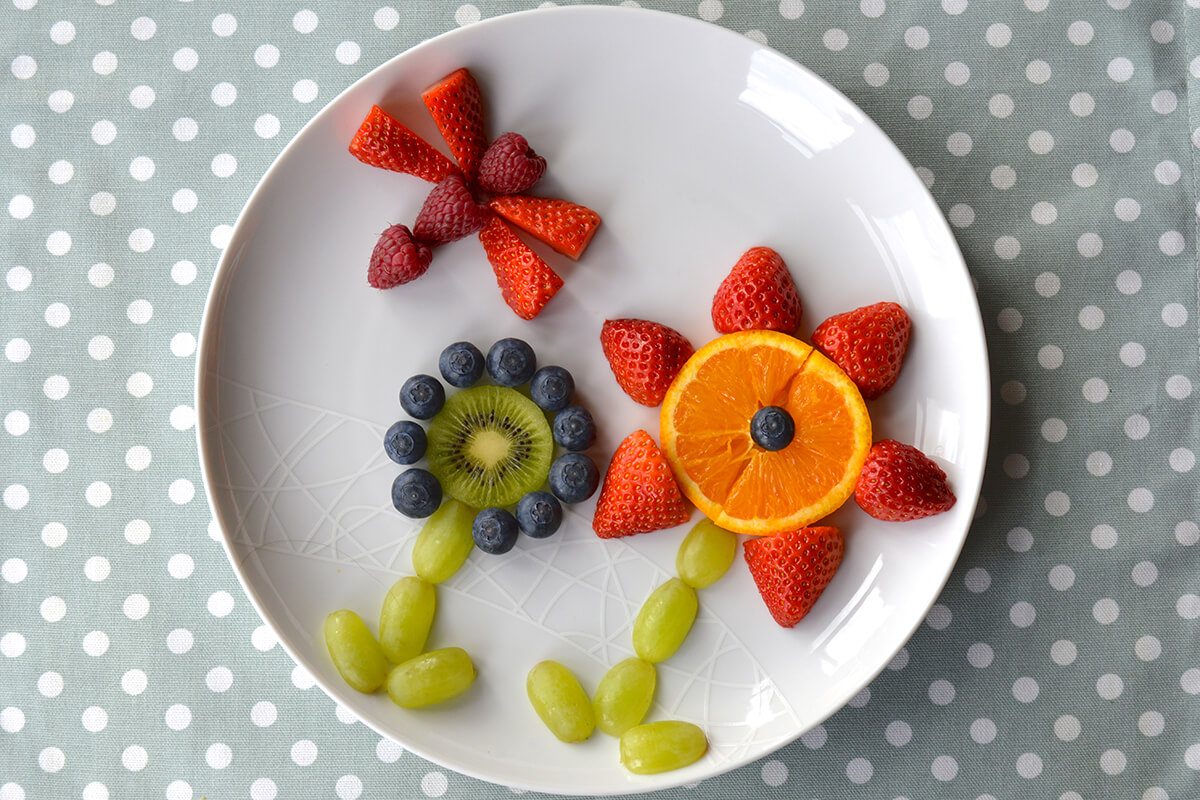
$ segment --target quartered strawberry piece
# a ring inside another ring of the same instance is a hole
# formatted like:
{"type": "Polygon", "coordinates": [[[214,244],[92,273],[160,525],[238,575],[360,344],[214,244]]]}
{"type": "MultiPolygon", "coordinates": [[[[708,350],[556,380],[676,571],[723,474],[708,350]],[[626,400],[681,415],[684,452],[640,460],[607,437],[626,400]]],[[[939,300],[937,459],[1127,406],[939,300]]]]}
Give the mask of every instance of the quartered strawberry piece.
{"type": "Polygon", "coordinates": [[[798,328],[802,306],[797,287],[782,257],[773,249],[766,247],[753,247],[744,253],[721,284],[714,297],[711,312],[713,323],[717,331],[724,334],[744,330],[763,329],[792,334],[798,328]]]}
{"type": "Polygon", "coordinates": [[[374,105],[354,136],[349,146],[349,152],[361,161],[371,166],[414,175],[434,183],[439,182],[456,170],[454,163],[435,149],[409,128],[382,110],[378,105],[374,105]]]}
{"type": "Polygon", "coordinates": [[[588,245],[602,220],[597,213],[583,206],[559,199],[516,195],[506,195],[491,199],[489,206],[493,211],[569,258],[577,260],[588,245]]]}
{"type": "Polygon", "coordinates": [[[638,430],[631,434],[618,446],[607,470],[593,517],[593,530],[602,538],[616,538],[673,527],[687,521],[690,513],[668,463],[658,446],[646,431],[638,430]]]}
{"type": "Polygon", "coordinates": [[[683,335],[674,329],[653,321],[627,318],[604,321],[600,335],[602,349],[617,382],[625,393],[640,404],[653,407],[661,404],[670,385],[695,350],[683,335]]]}
{"type": "Polygon", "coordinates": [[[468,69],[459,68],[423,91],[422,98],[469,184],[475,182],[479,163],[488,146],[484,123],[484,111],[481,91],[468,69]]]}
{"type": "Polygon", "coordinates": [[[842,532],[834,526],[818,526],[748,540],[743,547],[744,558],[756,585],[771,615],[780,626],[792,628],[808,613],[831,581],[842,560],[845,548],[842,532]]]}
{"type": "Polygon", "coordinates": [[[498,216],[492,216],[487,224],[477,235],[492,266],[505,302],[523,319],[530,320],[537,316],[549,301],[563,285],[562,278],[522,241],[511,227],[498,216]]]}

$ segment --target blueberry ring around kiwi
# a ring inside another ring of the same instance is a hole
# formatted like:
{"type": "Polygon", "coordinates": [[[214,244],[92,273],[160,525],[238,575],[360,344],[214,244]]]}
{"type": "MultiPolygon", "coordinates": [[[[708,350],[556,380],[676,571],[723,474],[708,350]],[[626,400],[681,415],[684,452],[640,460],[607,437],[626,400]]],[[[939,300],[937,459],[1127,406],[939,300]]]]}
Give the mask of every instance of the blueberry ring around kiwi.
{"type": "Polygon", "coordinates": [[[494,343],[485,356],[472,342],[454,342],[442,351],[437,362],[442,380],[456,391],[449,394],[436,377],[420,374],[406,380],[400,394],[402,409],[427,424],[402,419],[391,426],[384,436],[384,450],[394,462],[409,467],[393,481],[393,505],[405,516],[424,519],[435,511],[444,495],[476,510],[476,544],[487,553],[504,553],[515,545],[513,530],[538,539],[553,535],[561,524],[564,504],[582,503],[599,488],[599,471],[594,461],[584,453],[596,440],[595,422],[587,409],[574,403],[575,385],[571,372],[557,365],[537,367],[535,350],[522,339],[506,338],[494,343]],[[427,468],[411,466],[426,458],[427,468]],[[493,384],[479,384],[485,373],[493,384]]]}

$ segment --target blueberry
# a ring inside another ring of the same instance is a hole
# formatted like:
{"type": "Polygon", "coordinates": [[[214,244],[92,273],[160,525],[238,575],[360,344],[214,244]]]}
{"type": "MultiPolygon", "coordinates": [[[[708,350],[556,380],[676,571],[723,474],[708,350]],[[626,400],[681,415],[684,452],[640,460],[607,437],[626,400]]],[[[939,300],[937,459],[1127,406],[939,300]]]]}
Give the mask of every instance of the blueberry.
{"type": "Polygon", "coordinates": [[[426,434],[422,426],[414,422],[406,420],[394,423],[387,431],[384,438],[384,447],[387,454],[392,460],[399,464],[408,465],[415,463],[424,456],[427,444],[426,434]]]}
{"type": "Polygon", "coordinates": [[[574,395],[575,386],[573,378],[567,370],[558,366],[546,366],[537,370],[530,382],[530,397],[539,407],[548,412],[557,412],[568,406],[574,395]]]}
{"type": "Polygon", "coordinates": [[[555,415],[552,426],[554,440],[569,451],[579,451],[587,449],[594,443],[596,436],[596,429],[592,416],[586,408],[577,405],[564,408],[555,415]]]}
{"type": "Polygon", "coordinates": [[[501,508],[492,507],[480,511],[474,519],[472,526],[472,536],[476,545],[485,552],[491,554],[503,554],[512,549],[516,543],[519,533],[518,523],[511,513],[501,508]]]}
{"type": "Polygon", "coordinates": [[[535,491],[527,494],[518,501],[516,508],[516,519],[522,531],[530,537],[539,539],[549,537],[557,531],[561,524],[563,516],[562,508],[559,502],[552,494],[542,491],[535,491]]]}
{"type": "Polygon", "coordinates": [[[470,342],[462,341],[447,346],[440,355],[438,363],[440,372],[447,383],[458,388],[467,388],[479,380],[483,373],[485,365],[484,357],[480,350],[470,342]]]}
{"type": "Polygon", "coordinates": [[[788,446],[793,440],[795,433],[795,426],[793,418],[785,409],[775,406],[767,406],[758,410],[754,415],[751,421],[750,430],[753,441],[760,447],[769,451],[778,451],[788,446]]]}
{"type": "Polygon", "coordinates": [[[567,453],[556,459],[551,466],[548,479],[551,490],[558,499],[567,503],[576,503],[584,501],[594,493],[599,484],[599,472],[593,461],[586,455],[579,453],[567,453]]]}
{"type": "Polygon", "coordinates": [[[406,516],[417,518],[428,517],[440,506],[442,498],[442,488],[436,477],[426,470],[418,468],[411,468],[397,476],[392,485],[392,501],[396,509],[406,516]]]}
{"type": "Polygon", "coordinates": [[[434,377],[423,374],[418,374],[408,379],[403,385],[400,392],[400,402],[403,409],[411,416],[418,419],[430,419],[440,411],[445,401],[445,392],[440,382],[434,377]]]}
{"type": "Polygon", "coordinates": [[[523,340],[512,338],[506,338],[498,341],[489,349],[486,360],[487,371],[496,384],[507,387],[514,387],[529,381],[536,369],[536,356],[531,346],[523,340]]]}

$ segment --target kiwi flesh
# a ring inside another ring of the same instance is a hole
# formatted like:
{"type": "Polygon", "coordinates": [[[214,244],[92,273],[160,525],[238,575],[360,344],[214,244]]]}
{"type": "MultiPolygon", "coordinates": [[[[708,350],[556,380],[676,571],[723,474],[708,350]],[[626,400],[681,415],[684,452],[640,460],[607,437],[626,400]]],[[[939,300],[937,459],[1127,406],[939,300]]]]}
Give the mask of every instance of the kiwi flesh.
{"type": "Polygon", "coordinates": [[[439,480],[446,494],[476,509],[511,506],[527,493],[538,489],[545,483],[554,452],[553,436],[544,414],[532,401],[514,389],[484,384],[452,394],[429,425],[427,452],[430,470],[439,480]]]}

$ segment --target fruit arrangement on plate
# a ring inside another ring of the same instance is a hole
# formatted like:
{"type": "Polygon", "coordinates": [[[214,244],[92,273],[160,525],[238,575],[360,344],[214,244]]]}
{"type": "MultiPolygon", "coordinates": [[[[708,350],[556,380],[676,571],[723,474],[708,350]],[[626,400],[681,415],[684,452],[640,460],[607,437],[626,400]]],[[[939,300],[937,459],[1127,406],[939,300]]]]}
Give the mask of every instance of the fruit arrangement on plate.
{"type": "MultiPolygon", "coordinates": [[[[789,629],[807,616],[838,570],[847,544],[840,527],[822,522],[851,498],[874,519],[902,522],[945,512],[956,502],[941,467],[914,446],[890,439],[874,441],[868,403],[886,394],[900,377],[913,323],[899,303],[879,302],[831,316],[801,339],[801,294],[782,256],[760,245],[744,253],[714,292],[710,316],[718,336],[697,350],[681,333],[657,320],[608,319],[599,333],[600,349],[621,389],[639,405],[660,408],[658,440],[646,430],[634,430],[617,446],[602,477],[587,451],[596,441],[596,423],[587,409],[574,403],[575,380],[564,366],[538,366],[534,347],[520,338],[501,339],[484,353],[471,342],[453,342],[437,358],[442,381],[426,373],[410,377],[400,389],[400,405],[410,418],[394,423],[384,436],[385,452],[404,469],[392,484],[392,504],[408,518],[426,519],[413,546],[414,575],[398,580],[382,601],[377,637],[352,610],[335,611],[326,621],[325,639],[338,672],[358,691],[385,689],[395,703],[408,709],[447,701],[470,688],[476,672],[468,653],[457,646],[424,651],[436,608],[436,585],[454,575],[475,549],[496,556],[514,549],[522,533],[535,540],[555,535],[563,521],[564,504],[580,503],[599,491],[590,527],[606,540],[673,528],[690,521],[692,505],[705,515],[683,539],[676,558],[676,575],[651,592],[631,626],[634,657],[613,665],[590,697],[566,665],[544,660],[528,671],[526,686],[531,706],[555,737],[567,743],[589,738],[595,729],[620,739],[620,760],[631,772],[647,774],[680,768],[702,757],[708,745],[702,728],[682,720],[643,722],[654,701],[657,664],[671,657],[686,638],[699,612],[699,591],[720,579],[734,563],[740,534],[745,562],[772,619],[789,629]]],[[[576,260],[601,224],[598,213],[568,201],[527,195],[548,167],[521,135],[509,132],[488,141],[480,88],[465,67],[427,88],[422,96],[455,160],[450,159],[375,105],[350,143],[350,152],[363,162],[435,183],[412,226],[394,224],[383,232],[368,263],[368,284],[387,290],[423,276],[438,247],[477,233],[505,301],[523,320],[536,317],[564,283],[521,237],[512,225],[576,260]]]]}

